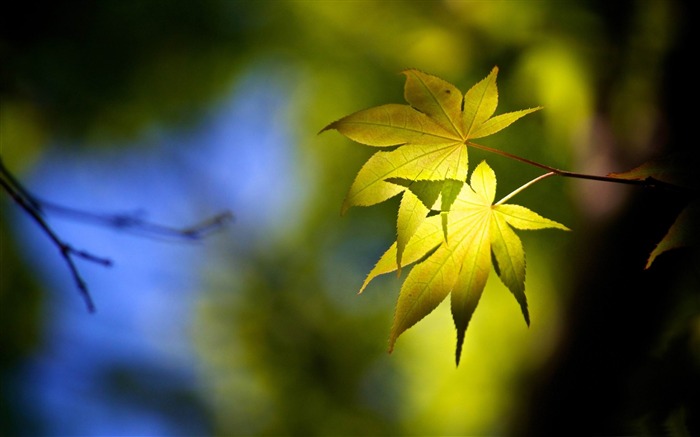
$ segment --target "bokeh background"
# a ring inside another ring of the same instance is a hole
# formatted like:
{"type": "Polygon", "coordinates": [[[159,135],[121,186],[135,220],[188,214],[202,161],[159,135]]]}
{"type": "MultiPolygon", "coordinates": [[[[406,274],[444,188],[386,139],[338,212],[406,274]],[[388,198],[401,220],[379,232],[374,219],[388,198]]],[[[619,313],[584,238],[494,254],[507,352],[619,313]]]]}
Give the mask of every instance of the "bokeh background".
{"type": "MultiPolygon", "coordinates": [[[[403,68],[418,68],[446,79],[465,91],[498,65],[499,113],[540,105],[546,107],[482,143],[563,169],[596,174],[627,170],[660,155],[682,151],[691,163],[696,151],[691,94],[698,88],[693,68],[695,27],[687,3],[677,0],[399,1],[104,1],[94,2],[19,3],[0,14],[0,154],[6,166],[40,199],[97,214],[126,214],[174,227],[184,227],[230,209],[236,222],[196,243],[129,232],[54,214],[46,219],[69,244],[115,261],[111,268],[77,260],[98,308],[88,314],[63,259],[34,222],[5,196],[0,201],[0,435],[549,435],[699,433],[700,260],[685,249],[662,255],[650,271],[643,271],[645,259],[688,199],[611,184],[550,178],[512,200],[571,227],[573,232],[521,233],[528,259],[527,289],[533,324],[527,329],[515,300],[493,274],[467,333],[460,367],[454,365],[455,334],[446,304],[401,336],[392,355],[387,354],[387,340],[401,279],[391,275],[376,280],[361,297],[356,295],[364,277],[394,238],[397,200],[339,215],[341,202],[361,164],[374,152],[333,132],[317,133],[330,122],[357,110],[385,103],[403,103],[403,68]]],[[[498,175],[500,197],[542,172],[532,167],[474,150],[469,163],[487,159],[498,175]]]]}

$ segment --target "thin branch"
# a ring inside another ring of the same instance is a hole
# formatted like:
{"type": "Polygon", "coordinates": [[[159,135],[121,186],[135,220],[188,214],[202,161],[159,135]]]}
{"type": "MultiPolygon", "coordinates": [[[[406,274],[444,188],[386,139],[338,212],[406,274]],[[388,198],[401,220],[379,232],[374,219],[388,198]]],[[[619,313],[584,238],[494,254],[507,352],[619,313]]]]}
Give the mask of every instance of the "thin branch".
{"type": "Polygon", "coordinates": [[[70,218],[104,226],[112,227],[146,236],[193,240],[199,240],[220,229],[235,219],[231,211],[225,211],[205,220],[198,224],[184,228],[175,228],[147,221],[140,217],[139,212],[124,214],[102,214],[90,212],[55,204],[42,200],[37,199],[37,203],[41,206],[44,211],[56,213],[70,218]]]}
{"type": "Polygon", "coordinates": [[[201,239],[218,230],[227,224],[233,221],[235,217],[231,211],[225,211],[201,222],[200,223],[190,227],[182,229],[176,231],[182,235],[194,239],[201,239]]]}
{"type": "Polygon", "coordinates": [[[96,256],[86,251],[76,250],[68,244],[61,240],[41,215],[41,210],[28,192],[22,188],[20,184],[12,177],[0,159],[0,184],[6,192],[13,200],[20,207],[31,217],[57,247],[61,255],[65,261],[82,296],[90,313],[95,312],[96,308],[90,294],[87,286],[75,264],[73,258],[75,256],[106,266],[112,266],[112,261],[108,259],[96,256]]]}
{"type": "Polygon", "coordinates": [[[536,167],[540,168],[559,176],[571,178],[591,180],[614,183],[640,186],[648,188],[658,188],[678,192],[686,192],[697,195],[697,190],[664,182],[651,177],[643,179],[627,179],[610,176],[603,176],[578,173],[559,169],[513,154],[476,143],[470,142],[466,142],[467,145],[475,148],[499,155],[536,167]]]}
{"type": "MultiPolygon", "coordinates": [[[[30,194],[23,186],[5,166],[1,156],[0,159],[0,178],[5,178],[7,182],[12,188],[13,191],[17,193],[17,195],[24,199],[28,205],[26,205],[30,207],[40,214],[41,212],[41,207],[33,195],[30,194]]],[[[9,190],[7,194],[10,194],[9,190]]]]}
{"type": "Polygon", "coordinates": [[[108,215],[97,214],[53,204],[39,199],[26,190],[5,166],[0,156],[0,184],[4,190],[16,204],[30,216],[56,246],[67,265],[77,287],[83,297],[89,312],[93,313],[96,309],[86,283],[82,277],[74,261],[75,256],[105,266],[112,266],[112,261],[83,250],[76,249],[62,240],[47,223],[43,216],[48,211],[56,212],[73,218],[122,229],[127,229],[148,235],[193,240],[201,239],[224,226],[234,219],[232,212],[226,211],[193,226],[181,229],[173,228],[145,221],[135,215],[124,214],[108,215]]]}

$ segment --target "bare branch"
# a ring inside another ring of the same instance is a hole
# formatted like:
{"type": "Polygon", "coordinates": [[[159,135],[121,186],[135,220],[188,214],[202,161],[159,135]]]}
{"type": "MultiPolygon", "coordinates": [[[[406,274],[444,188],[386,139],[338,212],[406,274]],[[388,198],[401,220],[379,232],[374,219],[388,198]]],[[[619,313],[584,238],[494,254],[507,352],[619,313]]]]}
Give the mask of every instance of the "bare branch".
{"type": "Polygon", "coordinates": [[[5,166],[0,156],[0,184],[3,189],[18,206],[26,212],[55,245],[66,263],[76,285],[85,302],[89,312],[93,313],[96,309],[86,283],[82,277],[74,261],[74,256],[108,267],[112,265],[112,261],[83,250],[76,249],[62,240],[44,219],[45,213],[51,211],[76,219],[121,229],[125,229],[148,236],[156,236],[192,240],[201,239],[218,230],[234,219],[232,212],[226,211],[193,226],[181,229],[174,228],[145,221],[136,214],[118,214],[110,215],[93,213],[54,204],[39,199],[28,191],[22,185],[5,166]]]}
{"type": "Polygon", "coordinates": [[[669,191],[686,193],[698,196],[698,191],[691,188],[672,184],[649,177],[645,179],[628,179],[611,176],[603,176],[578,173],[559,169],[506,152],[476,143],[470,142],[466,142],[467,145],[475,148],[499,155],[536,167],[543,169],[558,176],[571,178],[591,180],[614,183],[639,186],[647,188],[662,189],[669,191]]]}
{"type": "Polygon", "coordinates": [[[205,220],[198,224],[184,228],[175,228],[147,221],[141,217],[142,213],[138,211],[131,213],[105,214],[90,212],[55,204],[44,200],[35,199],[42,209],[48,213],[55,213],[73,219],[118,229],[149,237],[157,237],[192,240],[202,239],[212,233],[219,230],[232,221],[234,217],[230,211],[225,211],[205,220]]]}
{"type": "Polygon", "coordinates": [[[0,183],[5,191],[13,200],[18,205],[30,216],[58,248],[61,255],[64,259],[85,302],[89,312],[95,312],[96,309],[86,284],[79,272],[73,260],[73,256],[77,256],[90,261],[98,263],[105,266],[112,266],[112,261],[108,259],[96,256],[88,252],[80,250],[76,250],[62,240],[58,236],[42,217],[42,211],[40,205],[33,196],[31,196],[13,176],[5,166],[0,157],[0,183]]]}

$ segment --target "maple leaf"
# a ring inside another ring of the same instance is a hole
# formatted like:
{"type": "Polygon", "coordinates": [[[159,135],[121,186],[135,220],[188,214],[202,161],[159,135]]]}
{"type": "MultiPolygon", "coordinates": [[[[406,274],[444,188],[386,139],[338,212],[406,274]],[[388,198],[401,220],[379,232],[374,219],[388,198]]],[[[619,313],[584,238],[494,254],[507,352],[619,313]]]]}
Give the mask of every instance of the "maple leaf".
{"type": "Polygon", "coordinates": [[[698,232],[697,225],[700,221],[700,201],[695,201],[690,203],[683,209],[660,242],[658,243],[650,254],[644,269],[649,269],[658,256],[670,250],[685,247],[700,247],[700,232],[698,232]]]}
{"type": "Polygon", "coordinates": [[[421,224],[432,210],[441,210],[443,232],[447,240],[447,219],[450,208],[462,186],[464,182],[450,179],[442,181],[409,181],[401,179],[389,179],[393,183],[404,186],[409,189],[404,191],[398,211],[397,224],[397,255],[396,260],[399,272],[401,268],[401,259],[407,243],[421,224]]]}
{"type": "MultiPolygon", "coordinates": [[[[407,192],[407,185],[392,183],[398,179],[405,181],[465,181],[468,171],[467,145],[469,140],[484,137],[498,132],[525,115],[542,108],[537,107],[493,116],[498,103],[496,80],[498,68],[494,67],[488,76],[463,94],[453,85],[438,77],[413,69],[402,71],[406,78],[404,98],[410,105],[392,104],[382,105],[354,113],[328,125],[321,132],[334,129],[352,140],[363,144],[393,150],[376,152],[361,168],[349,190],[342,207],[343,214],[352,206],[369,206],[381,202],[404,192],[398,215],[397,226],[398,246],[396,262],[399,267],[405,246],[423,221],[432,205],[407,192]]],[[[454,190],[454,184],[449,182],[446,191],[454,190]]]]}
{"type": "Polygon", "coordinates": [[[700,200],[698,200],[698,184],[692,157],[679,154],[664,157],[660,159],[649,161],[627,172],[609,174],[608,176],[620,179],[643,181],[650,186],[658,186],[666,189],[678,191],[685,191],[694,196],[680,213],[663,238],[650,253],[644,269],[649,269],[658,256],[670,250],[685,247],[700,247],[700,233],[696,224],[700,222],[700,200]]]}
{"type": "MultiPolygon", "coordinates": [[[[456,363],[459,364],[465,332],[482,294],[493,262],[497,274],[512,293],[519,304],[526,322],[529,326],[529,315],[525,293],[525,254],[522,243],[513,229],[530,230],[549,228],[568,230],[564,225],[545,218],[520,205],[494,203],[496,188],[496,175],[484,160],[473,172],[469,184],[463,184],[449,212],[450,226],[445,240],[441,216],[428,216],[417,228],[413,237],[406,243],[401,266],[415,264],[403,283],[397,303],[393,324],[390,335],[390,352],[401,334],[435,309],[447,295],[451,293],[451,309],[457,332],[456,363]]],[[[382,256],[367,277],[360,290],[360,294],[375,277],[397,270],[396,257],[398,246],[396,241],[382,256]]]]}

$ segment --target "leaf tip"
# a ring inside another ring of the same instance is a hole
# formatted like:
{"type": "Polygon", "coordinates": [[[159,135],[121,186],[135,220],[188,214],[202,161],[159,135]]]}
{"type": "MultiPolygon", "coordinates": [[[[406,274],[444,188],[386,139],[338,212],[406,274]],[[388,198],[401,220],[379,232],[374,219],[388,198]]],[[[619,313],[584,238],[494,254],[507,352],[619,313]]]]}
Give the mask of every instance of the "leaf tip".
{"type": "Polygon", "coordinates": [[[372,274],[370,273],[365,280],[362,285],[360,289],[357,294],[359,295],[363,293],[369,284],[376,276],[372,276],[372,274]]]}
{"type": "Polygon", "coordinates": [[[529,328],[530,326],[530,319],[529,310],[526,302],[525,304],[522,308],[523,315],[526,323],[529,328]]]}
{"type": "Polygon", "coordinates": [[[414,73],[423,74],[428,74],[424,72],[417,68],[409,67],[410,68],[406,68],[400,71],[400,74],[407,76],[410,74],[416,74],[414,73]]]}
{"type": "Polygon", "coordinates": [[[388,352],[390,355],[393,351],[395,347],[396,342],[403,332],[405,332],[407,328],[402,328],[397,325],[395,320],[394,324],[391,329],[389,341],[389,347],[388,352]]]}
{"type": "Polygon", "coordinates": [[[571,232],[573,230],[567,226],[557,222],[553,222],[558,226],[554,226],[555,229],[559,229],[559,230],[571,232]]]}
{"type": "Polygon", "coordinates": [[[457,340],[455,356],[456,367],[458,367],[460,363],[462,350],[465,336],[465,330],[458,330],[457,336],[457,340]]]}
{"type": "Polygon", "coordinates": [[[644,270],[648,270],[651,267],[658,255],[659,255],[664,251],[659,251],[658,244],[653,251],[650,254],[645,265],[644,270]]]}
{"type": "Polygon", "coordinates": [[[334,121],[323,128],[316,134],[319,135],[326,131],[336,129],[336,125],[338,121],[334,121]]]}
{"type": "Polygon", "coordinates": [[[396,338],[392,335],[389,341],[388,354],[392,354],[394,349],[396,338]]]}

